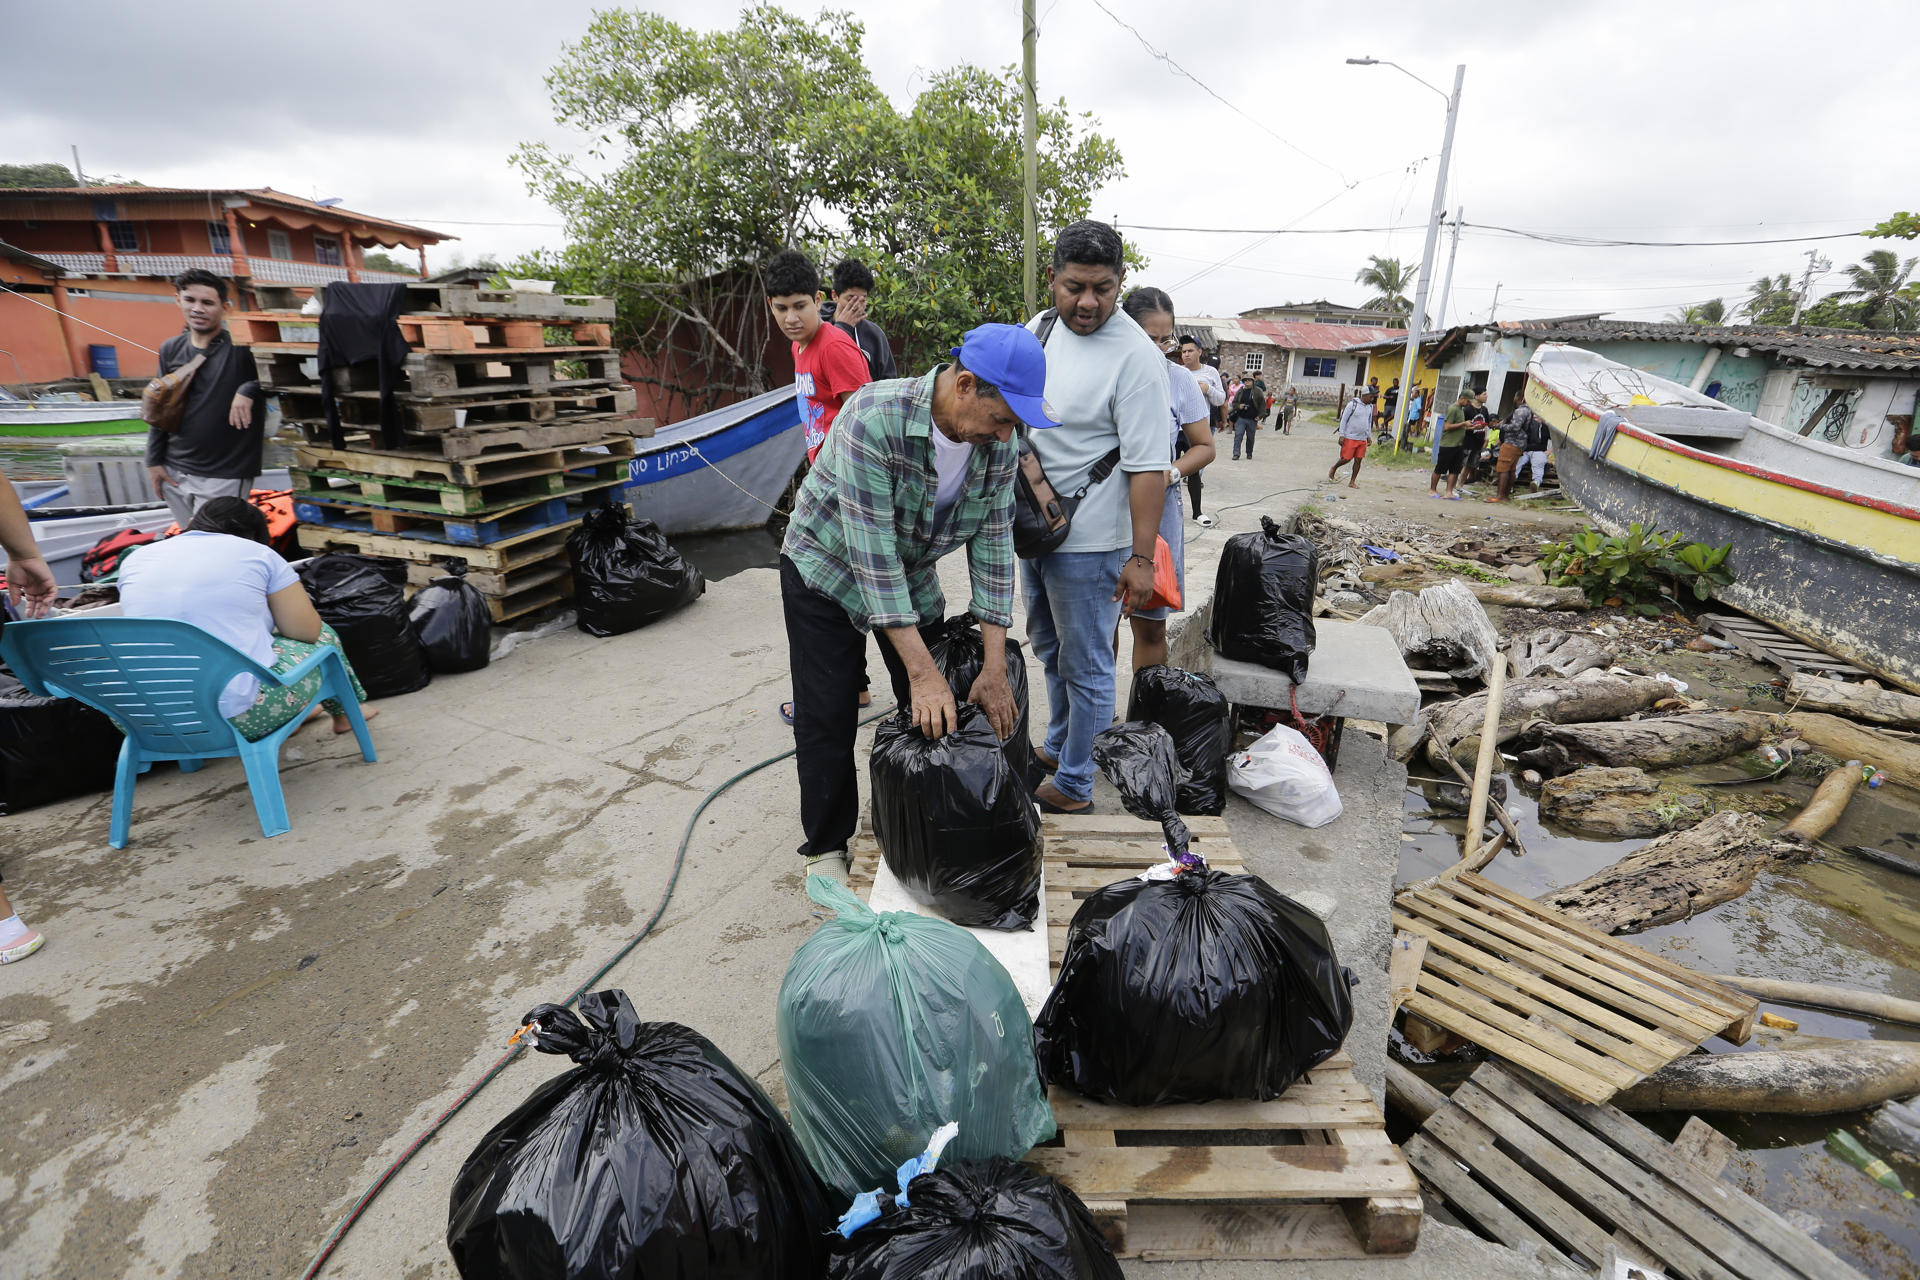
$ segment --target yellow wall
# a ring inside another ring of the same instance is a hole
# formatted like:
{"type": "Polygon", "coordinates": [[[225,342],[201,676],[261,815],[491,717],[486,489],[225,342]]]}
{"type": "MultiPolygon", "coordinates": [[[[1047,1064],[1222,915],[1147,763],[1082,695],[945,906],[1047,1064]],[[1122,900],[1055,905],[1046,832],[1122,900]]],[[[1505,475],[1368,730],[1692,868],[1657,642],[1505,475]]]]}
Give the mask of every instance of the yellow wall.
{"type": "MultiPolygon", "coordinates": [[[[1394,347],[1367,353],[1369,358],[1367,373],[1369,379],[1377,377],[1383,390],[1391,385],[1400,376],[1404,357],[1404,347],[1394,347]]],[[[1426,367],[1423,361],[1416,360],[1413,384],[1424,388],[1430,401],[1435,389],[1437,377],[1436,371],[1426,367]]],[[[1401,404],[1405,403],[1406,398],[1403,394],[1401,404]]]]}

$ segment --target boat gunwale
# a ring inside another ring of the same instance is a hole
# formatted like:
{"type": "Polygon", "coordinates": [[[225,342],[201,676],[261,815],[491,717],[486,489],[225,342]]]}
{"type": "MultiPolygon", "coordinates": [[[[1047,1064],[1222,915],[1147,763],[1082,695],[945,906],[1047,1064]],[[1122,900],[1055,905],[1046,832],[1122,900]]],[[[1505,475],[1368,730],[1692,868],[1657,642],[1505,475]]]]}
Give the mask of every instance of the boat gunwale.
{"type": "MultiPolygon", "coordinates": [[[[1842,490],[1684,445],[1660,433],[1636,425],[1623,413],[1623,422],[1619,430],[1649,446],[1773,483],[1920,523],[1920,510],[1897,502],[1842,490]]],[[[1547,374],[1529,369],[1531,377],[1548,394],[1582,415],[1596,421],[1609,410],[1596,408],[1566,393],[1547,374]]],[[[1636,470],[1642,479],[1650,479],[1636,470]]]]}

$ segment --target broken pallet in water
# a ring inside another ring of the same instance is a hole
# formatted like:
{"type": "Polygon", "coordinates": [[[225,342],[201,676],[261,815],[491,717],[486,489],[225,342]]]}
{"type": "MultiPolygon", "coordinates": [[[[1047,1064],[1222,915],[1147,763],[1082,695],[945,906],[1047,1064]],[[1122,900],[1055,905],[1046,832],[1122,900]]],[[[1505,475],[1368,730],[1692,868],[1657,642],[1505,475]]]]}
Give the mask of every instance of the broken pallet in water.
{"type": "Polygon", "coordinates": [[[1779,1215],[1735,1188],[1613,1106],[1576,1101],[1550,1085],[1489,1061],[1455,1092],[1449,1104],[1430,1115],[1405,1150],[1414,1166],[1455,1209],[1510,1248],[1538,1250],[1543,1257],[1612,1276],[1612,1258],[1660,1259],[1675,1280],[1840,1280],[1858,1273],[1779,1215]]]}
{"type": "Polygon", "coordinates": [[[1701,975],[1571,919],[1471,872],[1407,887],[1394,898],[1394,928],[1427,939],[1427,951],[1413,993],[1402,1002],[1406,1011],[1550,1080],[1585,1102],[1601,1102],[1718,1034],[1738,1045],[1751,1035],[1758,1002],[1701,975]]]}
{"type": "Polygon", "coordinates": [[[1739,615],[1701,614],[1698,620],[1701,627],[1733,643],[1737,651],[1754,660],[1774,666],[1789,676],[1805,671],[1839,680],[1863,680],[1871,674],[1852,664],[1824,653],[1762,622],[1739,615]]]}

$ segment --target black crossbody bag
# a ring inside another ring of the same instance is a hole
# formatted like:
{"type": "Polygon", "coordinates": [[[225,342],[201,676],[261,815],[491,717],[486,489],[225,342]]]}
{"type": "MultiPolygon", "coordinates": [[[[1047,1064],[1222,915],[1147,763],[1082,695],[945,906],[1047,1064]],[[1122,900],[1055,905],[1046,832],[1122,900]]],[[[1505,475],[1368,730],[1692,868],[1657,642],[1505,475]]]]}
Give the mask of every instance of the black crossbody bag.
{"type": "MultiPolygon", "coordinates": [[[[1034,558],[1054,552],[1069,535],[1073,513],[1093,488],[1106,480],[1120,463],[1121,451],[1117,447],[1096,462],[1089,472],[1086,482],[1074,494],[1061,494],[1051,484],[1038,457],[1031,448],[1028,429],[1023,423],[1019,430],[1019,459],[1015,479],[1015,496],[1013,506],[1013,541],[1018,558],[1034,558]]],[[[1043,311],[1036,335],[1043,349],[1058,319],[1057,309],[1043,311]]]]}

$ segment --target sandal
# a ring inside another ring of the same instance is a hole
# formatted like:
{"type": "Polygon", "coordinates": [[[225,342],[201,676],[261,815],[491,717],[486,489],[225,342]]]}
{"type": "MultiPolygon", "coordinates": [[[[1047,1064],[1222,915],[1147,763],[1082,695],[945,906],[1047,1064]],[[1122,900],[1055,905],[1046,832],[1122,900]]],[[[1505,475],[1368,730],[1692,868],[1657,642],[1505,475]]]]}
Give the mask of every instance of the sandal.
{"type": "Polygon", "coordinates": [[[1036,795],[1034,799],[1036,806],[1044,813],[1069,816],[1090,814],[1095,812],[1094,802],[1090,800],[1080,807],[1068,808],[1055,805],[1036,795]]]}
{"type": "Polygon", "coordinates": [[[786,725],[791,726],[795,724],[794,711],[794,704],[791,700],[780,704],[779,709],[779,715],[786,725]]]}

